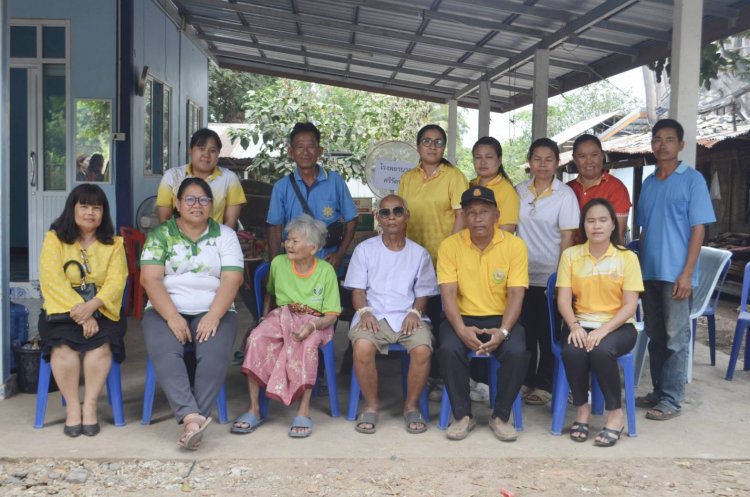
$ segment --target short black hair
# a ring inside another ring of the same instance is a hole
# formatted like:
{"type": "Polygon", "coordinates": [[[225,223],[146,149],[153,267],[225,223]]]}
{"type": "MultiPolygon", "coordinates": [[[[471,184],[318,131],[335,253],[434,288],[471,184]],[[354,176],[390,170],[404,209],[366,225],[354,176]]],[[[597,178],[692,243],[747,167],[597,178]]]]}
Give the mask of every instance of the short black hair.
{"type": "Polygon", "coordinates": [[[588,239],[585,230],[585,221],[588,211],[592,208],[598,205],[605,206],[614,225],[614,228],[610,236],[610,241],[613,246],[621,250],[626,249],[622,246],[622,242],[620,239],[618,227],[618,220],[614,206],[608,201],[608,200],[598,197],[600,198],[594,198],[586,203],[580,213],[579,233],[581,238],[581,243],[585,243],[588,239]]]}
{"type": "Polygon", "coordinates": [[[317,127],[313,123],[309,122],[297,122],[294,126],[290,134],[289,139],[289,143],[292,144],[296,136],[303,133],[312,133],[315,138],[317,143],[320,144],[321,134],[317,127]]]}
{"type": "Polygon", "coordinates": [[[529,148],[527,156],[527,161],[531,161],[530,160],[534,152],[537,148],[544,147],[548,148],[552,150],[555,156],[558,161],[560,160],[560,153],[558,145],[556,142],[549,138],[543,137],[545,138],[540,138],[534,141],[529,148]]]}
{"type": "Polygon", "coordinates": [[[208,140],[213,139],[220,151],[222,147],[222,143],[220,138],[218,134],[214,131],[210,129],[206,128],[202,128],[194,132],[190,140],[189,147],[192,148],[196,146],[205,146],[208,140]]]}
{"type": "MultiPolygon", "coordinates": [[[[477,148],[482,145],[486,145],[492,147],[495,151],[498,158],[502,160],[502,147],[499,141],[493,137],[485,136],[478,139],[475,143],[472,148],[472,154],[474,154],[477,148]]],[[[506,179],[510,180],[504,169],[504,167],[501,161],[498,171],[499,174],[506,179]]]]}
{"type": "Polygon", "coordinates": [[[213,196],[212,191],[209,185],[206,181],[201,178],[195,177],[188,177],[182,181],[178,189],[176,197],[181,200],[185,190],[192,185],[197,185],[205,192],[203,193],[213,201],[213,196]]]}
{"type": "Polygon", "coordinates": [[[58,218],[51,223],[50,228],[64,244],[73,244],[80,237],[80,231],[75,221],[75,204],[102,206],[102,222],[96,230],[95,235],[98,241],[107,245],[113,244],[114,228],[111,218],[108,201],[105,192],[96,184],[84,183],[75,187],[67,197],[63,211],[58,218]]]}
{"type": "Polygon", "coordinates": [[[663,129],[674,129],[676,132],[679,141],[683,141],[684,137],[684,129],[680,123],[676,120],[666,118],[668,119],[662,119],[656,122],[652,129],[652,138],[659,131],[663,129]]]}
{"type": "Polygon", "coordinates": [[[575,155],[577,147],[584,143],[588,142],[592,142],[596,144],[600,150],[603,150],[601,142],[599,138],[591,134],[586,133],[581,135],[576,138],[573,145],[572,151],[574,156],[575,155]]]}

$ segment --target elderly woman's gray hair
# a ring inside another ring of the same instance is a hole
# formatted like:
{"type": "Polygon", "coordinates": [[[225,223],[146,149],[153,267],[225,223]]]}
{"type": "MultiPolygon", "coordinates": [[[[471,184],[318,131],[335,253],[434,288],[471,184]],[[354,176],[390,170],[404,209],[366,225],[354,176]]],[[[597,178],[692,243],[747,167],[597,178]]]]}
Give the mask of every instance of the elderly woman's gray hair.
{"type": "Polygon", "coordinates": [[[288,223],[285,227],[285,231],[288,235],[292,231],[305,236],[309,246],[319,249],[324,246],[327,234],[327,227],[325,223],[307,214],[302,214],[288,223]]]}

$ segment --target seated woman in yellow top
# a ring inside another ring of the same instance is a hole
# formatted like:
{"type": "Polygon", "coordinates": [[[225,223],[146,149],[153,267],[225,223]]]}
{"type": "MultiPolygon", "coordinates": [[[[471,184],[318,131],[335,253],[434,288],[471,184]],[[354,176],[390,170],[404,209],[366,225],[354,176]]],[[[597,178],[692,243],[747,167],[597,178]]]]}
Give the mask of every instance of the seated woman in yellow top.
{"type": "Polygon", "coordinates": [[[105,382],[113,359],[119,363],[126,358],[123,341],[127,323],[119,316],[127,275],[127,268],[122,237],[115,237],[107,199],[100,187],[89,184],[81,184],[72,190],[67,199],[63,212],[52,224],[44,239],[40,256],[40,282],[43,299],[43,308],[38,321],[43,355],[51,364],[52,373],[66,401],[66,417],[64,432],[67,436],[74,437],[82,434],[94,437],[100,430],[96,409],[98,397],[105,382]],[[87,302],[71,287],[81,285],[82,275],[87,283],[96,285],[96,296],[87,302]],[[82,408],[79,398],[80,353],[83,353],[84,395],[82,408]]]}
{"type": "Polygon", "coordinates": [[[435,265],[439,245],[447,237],[463,228],[464,224],[461,213],[460,198],[469,185],[464,174],[443,157],[447,139],[445,131],[439,125],[431,124],[421,128],[417,136],[417,144],[420,160],[417,166],[403,174],[399,181],[398,195],[406,201],[409,207],[410,219],[407,229],[407,237],[427,249],[435,265]]]}
{"type": "Polygon", "coordinates": [[[615,209],[606,199],[597,198],[588,202],[581,213],[580,234],[585,243],[568,248],[562,254],[557,274],[558,308],[564,321],[562,358],[576,409],[576,417],[569,435],[576,442],[587,441],[591,410],[588,402],[589,370],[596,373],[605,400],[606,420],[604,427],[594,440],[597,446],[610,447],[616,445],[624,426],[624,417],[621,407],[621,382],[617,358],[632,350],[637,338],[633,317],[635,313],[639,294],[644,289],[639,262],[636,254],[620,245],[615,209]]]}
{"type": "Polygon", "coordinates": [[[485,186],[494,192],[500,214],[498,228],[514,234],[518,222],[519,208],[519,197],[510,179],[505,172],[502,162],[502,148],[500,142],[492,137],[486,136],[479,139],[472,148],[473,162],[477,177],[470,181],[470,186],[485,186]]]}

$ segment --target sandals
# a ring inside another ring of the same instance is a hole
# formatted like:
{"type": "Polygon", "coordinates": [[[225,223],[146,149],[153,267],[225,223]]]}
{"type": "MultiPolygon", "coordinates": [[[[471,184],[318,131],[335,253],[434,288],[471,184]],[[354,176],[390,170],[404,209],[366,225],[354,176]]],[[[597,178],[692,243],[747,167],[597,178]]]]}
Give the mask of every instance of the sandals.
{"type": "Polygon", "coordinates": [[[311,418],[307,416],[296,416],[293,420],[290,428],[288,432],[288,436],[292,438],[305,438],[309,437],[312,433],[313,422],[311,418]],[[301,428],[306,430],[304,431],[294,431],[301,428]]]}
{"type": "Polygon", "coordinates": [[[618,430],[608,428],[604,428],[599,432],[595,441],[595,445],[601,447],[611,447],[615,445],[619,440],[624,428],[624,426],[618,430]],[[601,441],[597,438],[605,438],[607,441],[601,441]]]}
{"type": "Polygon", "coordinates": [[[203,416],[196,414],[191,414],[184,417],[183,422],[186,427],[191,424],[198,424],[199,428],[196,430],[188,430],[183,432],[177,442],[177,444],[187,450],[196,450],[199,446],[201,442],[204,429],[212,422],[212,417],[204,418],[203,416]]]}
{"type": "Polygon", "coordinates": [[[406,431],[411,434],[420,434],[426,432],[428,428],[426,422],[419,411],[415,410],[405,412],[404,416],[404,420],[406,425],[406,431]],[[420,427],[417,428],[413,428],[412,425],[416,425],[420,427]]]}
{"type": "Polygon", "coordinates": [[[671,419],[681,415],[681,411],[673,408],[666,404],[662,403],[658,403],[658,404],[651,408],[645,415],[646,419],[652,420],[663,421],[671,419]]]}
{"type": "Polygon", "coordinates": [[[589,432],[589,424],[576,421],[572,425],[570,429],[570,437],[573,441],[581,443],[588,440],[589,432]]]}
{"type": "Polygon", "coordinates": [[[476,426],[476,421],[472,418],[466,415],[465,417],[450,424],[446,431],[446,437],[450,440],[462,440],[466,438],[471,430],[476,426]]]}
{"type": "Polygon", "coordinates": [[[357,422],[355,426],[355,430],[360,433],[367,434],[374,434],[376,431],[376,425],[378,421],[378,412],[367,411],[361,413],[357,420],[357,422]]]}
{"type": "Polygon", "coordinates": [[[252,412],[245,412],[236,418],[230,430],[231,433],[238,434],[247,434],[251,433],[262,424],[264,420],[257,418],[252,412]],[[237,426],[241,423],[248,426],[237,426]]]}
{"type": "Polygon", "coordinates": [[[529,405],[546,405],[550,401],[552,397],[551,393],[545,390],[539,389],[535,389],[527,394],[525,399],[525,403],[529,405]]]}
{"type": "Polygon", "coordinates": [[[651,393],[643,396],[636,397],[635,402],[636,407],[643,408],[652,409],[658,405],[659,399],[651,393]]]}

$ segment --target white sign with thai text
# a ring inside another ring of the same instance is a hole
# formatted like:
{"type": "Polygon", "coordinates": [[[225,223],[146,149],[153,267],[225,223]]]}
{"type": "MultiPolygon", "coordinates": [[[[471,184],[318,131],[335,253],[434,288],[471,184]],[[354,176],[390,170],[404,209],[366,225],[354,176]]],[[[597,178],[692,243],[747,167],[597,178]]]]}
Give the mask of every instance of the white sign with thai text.
{"type": "Polygon", "coordinates": [[[413,163],[398,161],[384,160],[382,159],[375,162],[374,175],[374,186],[379,189],[387,190],[395,192],[398,188],[399,180],[403,173],[415,167],[413,163]]]}

